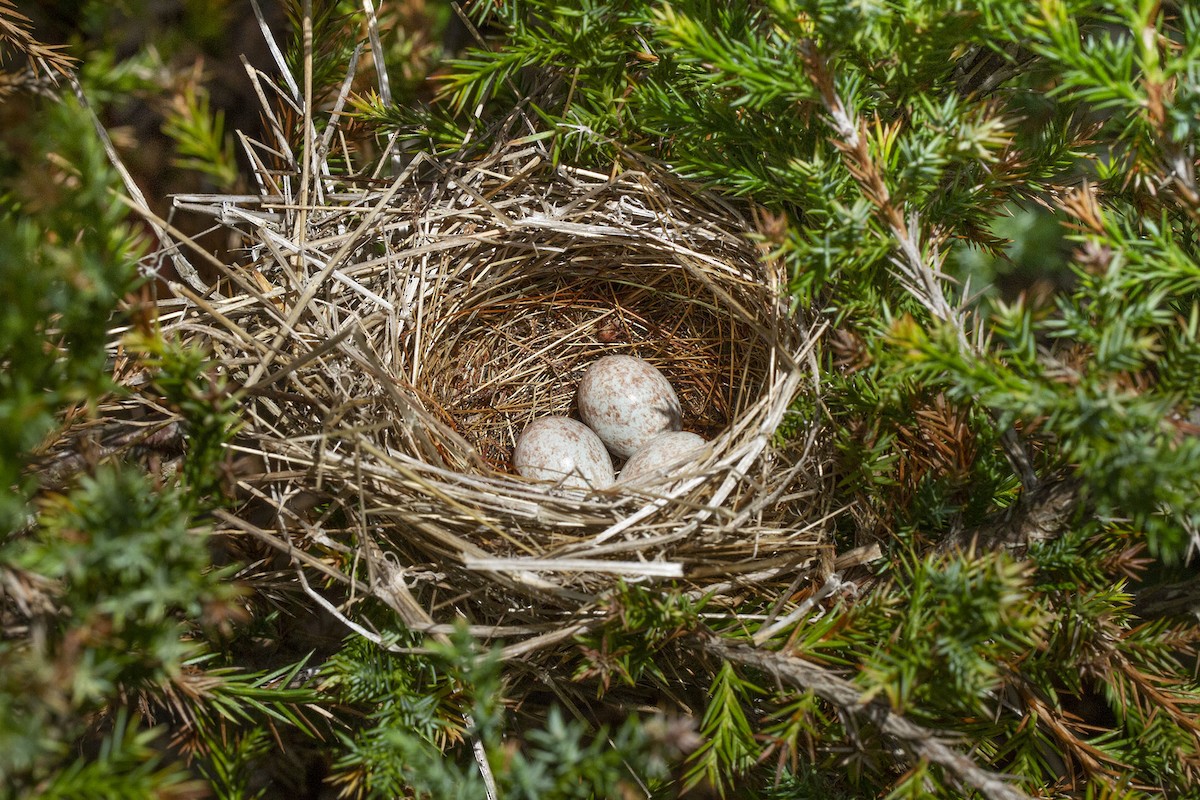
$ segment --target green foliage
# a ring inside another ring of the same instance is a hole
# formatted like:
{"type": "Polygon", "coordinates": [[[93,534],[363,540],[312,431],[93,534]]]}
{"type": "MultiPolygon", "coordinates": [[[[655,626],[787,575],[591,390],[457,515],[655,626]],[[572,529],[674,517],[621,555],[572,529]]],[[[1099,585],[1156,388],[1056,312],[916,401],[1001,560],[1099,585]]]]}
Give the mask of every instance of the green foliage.
{"type": "Polygon", "coordinates": [[[755,685],[739,677],[730,664],[724,664],[716,676],[709,693],[709,703],[701,725],[701,734],[705,741],[691,756],[686,782],[689,787],[705,782],[716,788],[723,797],[732,786],[732,778],[744,772],[754,763],[757,748],[754,739],[754,731],[746,715],[745,709],[756,690],[755,685]]]}
{"type": "MultiPolygon", "coordinates": [[[[36,776],[67,743],[84,732],[82,715],[126,695],[178,678],[185,659],[198,648],[181,619],[202,620],[205,610],[229,599],[233,588],[208,568],[209,557],[203,536],[189,531],[189,518],[177,493],[157,491],[138,469],[102,467],[70,493],[45,499],[33,537],[7,543],[0,555],[15,579],[39,588],[47,609],[30,621],[37,633],[27,645],[17,641],[0,644],[0,673],[5,675],[4,701],[0,705],[0,736],[8,745],[0,754],[0,771],[17,787],[22,776],[36,776]]],[[[143,739],[132,733],[133,739],[114,741],[114,759],[143,739]]],[[[113,764],[91,768],[102,772],[119,767],[113,764]]]]}
{"type": "Polygon", "coordinates": [[[33,485],[20,476],[36,448],[55,425],[55,414],[64,406],[86,402],[108,386],[104,368],[108,313],[136,280],[135,263],[140,247],[119,203],[108,194],[116,179],[83,113],[74,102],[45,103],[43,123],[28,130],[29,144],[21,151],[0,152],[0,174],[3,178],[3,210],[0,214],[0,281],[8,294],[0,316],[0,485],[21,487],[21,491],[0,493],[0,530],[9,531],[23,522],[23,505],[33,485]]]}
{"type": "Polygon", "coordinates": [[[270,734],[265,728],[253,727],[246,731],[232,734],[218,746],[210,748],[208,756],[198,766],[214,796],[223,800],[256,800],[263,797],[268,787],[260,786],[254,790],[255,774],[264,756],[268,754],[273,746],[270,734]]]}
{"type": "Polygon", "coordinates": [[[201,788],[196,781],[191,780],[180,762],[166,759],[155,743],[161,732],[153,729],[140,729],[135,719],[122,709],[113,721],[111,730],[102,739],[95,759],[77,759],[63,769],[56,772],[44,786],[40,787],[37,796],[40,800],[139,800],[151,797],[160,798],[189,797],[201,788]]]}
{"type": "Polygon", "coordinates": [[[200,618],[204,605],[227,593],[229,588],[207,573],[208,555],[202,537],[188,531],[188,519],[176,494],[155,491],[147,478],[135,470],[102,468],[93,476],[82,477],[79,488],[67,495],[48,498],[41,512],[36,537],[21,542],[9,556],[14,566],[63,584],[60,600],[68,612],[56,618],[57,639],[102,642],[107,651],[82,657],[67,684],[73,702],[94,702],[112,693],[118,685],[164,679],[177,670],[189,647],[166,620],[177,611],[192,619],[200,618]]]}
{"type": "Polygon", "coordinates": [[[201,87],[187,86],[178,97],[162,130],[176,142],[177,154],[172,163],[177,167],[194,170],[209,175],[218,189],[231,190],[238,179],[238,168],[234,158],[232,136],[224,131],[224,112],[211,110],[207,91],[201,87]]]}
{"type": "Polygon", "coordinates": [[[678,594],[664,594],[622,582],[605,598],[604,607],[607,622],[595,632],[581,636],[578,640],[585,659],[575,674],[576,679],[597,679],[597,690],[601,694],[609,690],[614,678],[627,685],[635,686],[649,674],[652,679],[661,682],[667,681],[658,664],[663,649],[673,641],[696,628],[698,615],[703,605],[678,594]]]}
{"type": "Polygon", "coordinates": [[[179,683],[192,686],[192,690],[176,694],[175,703],[183,708],[194,750],[199,754],[194,766],[216,796],[233,800],[262,796],[267,789],[260,779],[264,764],[275,751],[281,727],[316,739],[327,735],[327,726],[314,721],[315,715],[305,711],[325,704],[325,699],[316,689],[300,685],[306,660],[264,673],[251,673],[235,668],[215,668],[200,672],[202,666],[215,659],[215,654],[206,653],[189,660],[185,666],[188,671],[179,683]]]}
{"type": "MultiPolygon", "coordinates": [[[[116,307],[139,282],[135,263],[145,247],[114,190],[119,183],[84,109],[65,98],[22,99],[36,111],[8,129],[0,147],[0,188],[5,202],[0,222],[0,277],[9,295],[0,310],[0,481],[14,489],[0,494],[0,576],[4,588],[4,636],[0,644],[0,779],[5,797],[132,797],[193,795],[198,788],[182,762],[164,753],[163,730],[140,724],[128,711],[141,696],[150,707],[161,700],[163,688],[183,679],[186,661],[202,651],[237,593],[225,574],[212,568],[207,538],[192,516],[216,488],[217,466],[232,428],[228,401],[199,388],[204,359],[146,337],[161,358],[150,366],[196,430],[200,449],[185,460],[183,485],[161,485],[136,464],[100,463],[87,453],[81,470],[61,492],[40,491],[30,469],[66,416],[86,422],[97,399],[112,391],[109,328],[121,323],[116,307]]],[[[99,99],[118,102],[151,85],[153,54],[109,71],[93,67],[99,99]]]]}
{"type": "MultiPolygon", "coordinates": [[[[364,726],[353,735],[343,734],[344,753],[335,768],[350,785],[359,784],[368,795],[390,796],[402,791],[417,769],[431,770],[437,774],[427,780],[452,781],[452,776],[443,772],[441,747],[465,740],[470,700],[453,676],[439,669],[439,662],[419,655],[394,655],[363,638],[349,640],[328,665],[329,674],[323,683],[342,702],[365,710],[364,726]]],[[[498,692],[498,674],[495,663],[483,662],[469,676],[482,692],[498,692]]],[[[459,642],[465,652],[448,652],[454,663],[472,669],[466,658],[473,653],[467,643],[459,642]]],[[[486,709],[480,721],[494,724],[495,709],[486,709]]],[[[456,773],[464,781],[474,780],[461,769],[456,773]]],[[[416,637],[404,637],[412,644],[418,644],[416,637]]]]}
{"type": "MultiPolygon", "coordinates": [[[[1200,439],[1179,436],[1170,414],[1183,395],[1196,393],[1195,376],[1172,374],[1170,382],[1182,385],[1182,392],[1140,391],[1127,383],[1129,373],[1159,365],[1157,342],[1170,337],[1178,342],[1185,361],[1196,357],[1199,340],[1178,327],[1169,309],[1160,307],[1168,295],[1155,292],[1141,301],[1127,295],[1117,301],[1112,285],[1098,287],[1091,279],[1080,282],[1075,307],[1064,305],[1064,314],[1039,325],[1021,303],[999,310],[997,332],[1006,338],[997,358],[985,361],[959,350],[949,333],[932,338],[907,321],[894,329],[894,342],[910,355],[901,368],[906,374],[943,388],[954,398],[979,402],[1010,424],[1017,419],[1032,419],[1057,436],[1061,457],[1089,479],[1084,488],[1103,516],[1127,516],[1142,530],[1151,549],[1171,562],[1182,557],[1200,523],[1200,510],[1191,501],[1200,489],[1194,466],[1200,458],[1200,439]],[[1094,356],[1065,375],[1047,374],[1036,344],[1039,327],[1044,335],[1071,339],[1077,347],[1092,339],[1094,356]],[[1115,301],[1121,307],[1106,324],[1095,317],[1115,301]]],[[[1127,283],[1131,296],[1146,289],[1146,278],[1138,289],[1127,283]]]]}
{"type": "Polygon", "coordinates": [[[180,474],[183,497],[193,505],[193,511],[200,511],[202,506],[219,502],[227,477],[225,467],[227,457],[225,446],[237,431],[236,397],[227,390],[224,379],[213,371],[204,352],[166,341],[156,336],[130,336],[129,344],[144,354],[144,363],[152,372],[154,384],[168,404],[179,411],[189,445],[180,474]]]}
{"type": "Polygon", "coordinates": [[[392,797],[408,792],[431,798],[476,798],[484,795],[483,777],[471,750],[485,754],[501,797],[534,800],[621,796],[634,779],[654,781],[664,777],[670,749],[661,739],[661,730],[632,716],[614,731],[566,721],[558,709],[550,709],[542,726],[522,729],[520,747],[506,746],[506,716],[502,703],[501,663],[491,654],[481,654],[470,637],[461,632],[449,642],[432,644],[428,654],[394,654],[366,640],[352,638],[329,665],[325,686],[344,702],[366,709],[365,718],[352,732],[342,733],[343,756],[335,766],[334,783],[365,797],[392,797]]]}
{"type": "Polygon", "coordinates": [[[898,570],[891,590],[876,593],[852,612],[856,633],[869,637],[874,626],[878,642],[863,660],[859,679],[868,687],[867,695],[884,694],[890,706],[900,711],[945,706],[965,715],[984,712],[1005,675],[1004,665],[1027,652],[1040,641],[1048,618],[1027,586],[1028,567],[999,554],[982,557],[929,558],[898,570]]]}
{"type": "Polygon", "coordinates": [[[349,33],[355,11],[361,5],[339,0],[315,0],[310,4],[311,12],[306,31],[305,4],[298,0],[286,0],[283,4],[290,24],[291,36],[284,56],[297,87],[305,87],[306,35],[311,49],[311,82],[317,98],[335,90],[345,75],[356,40],[356,35],[349,33]]]}
{"type": "Polygon", "coordinates": [[[528,747],[507,765],[504,796],[529,800],[541,798],[575,798],[616,797],[633,790],[635,776],[642,783],[660,781],[665,775],[665,761],[661,753],[661,743],[655,742],[637,717],[630,716],[613,732],[603,728],[591,733],[581,724],[568,724],[556,707],[549,712],[544,727],[527,732],[528,747]]]}

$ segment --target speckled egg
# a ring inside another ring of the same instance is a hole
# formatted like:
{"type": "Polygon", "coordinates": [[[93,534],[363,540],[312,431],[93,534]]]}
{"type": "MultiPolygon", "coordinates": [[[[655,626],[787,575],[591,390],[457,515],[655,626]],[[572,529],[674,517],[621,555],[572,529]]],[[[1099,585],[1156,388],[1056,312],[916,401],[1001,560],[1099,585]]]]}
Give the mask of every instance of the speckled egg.
{"type": "Polygon", "coordinates": [[[651,438],[644,446],[631,456],[620,473],[618,482],[629,482],[643,477],[651,478],[660,473],[664,467],[681,462],[690,455],[698,455],[697,451],[706,441],[700,436],[690,432],[677,431],[658,434],[651,438]]]}
{"type": "Polygon", "coordinates": [[[681,430],[682,412],[677,395],[665,377],[653,366],[642,359],[625,355],[604,356],[591,365],[583,375],[577,390],[577,401],[581,418],[600,438],[613,454],[628,458],[658,433],[681,430]]]}
{"type": "Polygon", "coordinates": [[[576,420],[559,416],[538,418],[530,423],[518,438],[513,457],[514,466],[519,474],[530,479],[555,481],[567,487],[603,489],[611,486],[615,480],[611,458],[600,438],[589,428],[576,420]]]}

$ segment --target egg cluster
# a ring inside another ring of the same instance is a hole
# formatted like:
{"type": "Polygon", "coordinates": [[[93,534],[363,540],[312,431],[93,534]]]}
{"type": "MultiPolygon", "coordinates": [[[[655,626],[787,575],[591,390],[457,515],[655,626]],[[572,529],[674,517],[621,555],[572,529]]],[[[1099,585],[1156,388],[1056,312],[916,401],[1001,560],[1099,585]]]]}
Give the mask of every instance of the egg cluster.
{"type": "Polygon", "coordinates": [[[616,482],[625,482],[654,474],[679,461],[705,442],[699,435],[682,431],[682,408],[673,387],[653,365],[633,356],[615,355],[602,357],[586,370],[577,389],[577,404],[582,422],[563,416],[542,417],[530,423],[518,438],[512,461],[518,473],[531,479],[556,481],[567,487],[603,489],[614,485],[613,455],[628,459],[616,482]]]}

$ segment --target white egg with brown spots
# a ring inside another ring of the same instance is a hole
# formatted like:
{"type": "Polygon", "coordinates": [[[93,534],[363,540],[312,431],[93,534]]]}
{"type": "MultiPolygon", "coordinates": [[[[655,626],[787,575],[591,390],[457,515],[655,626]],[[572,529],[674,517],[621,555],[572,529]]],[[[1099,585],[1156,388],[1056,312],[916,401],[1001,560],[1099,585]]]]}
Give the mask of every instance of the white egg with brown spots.
{"type": "Polygon", "coordinates": [[[699,449],[707,442],[700,436],[692,432],[677,431],[658,434],[652,438],[640,449],[629,458],[618,478],[618,482],[625,483],[640,480],[652,480],[658,477],[668,476],[685,468],[688,462],[699,455],[699,449]]]}
{"type": "Polygon", "coordinates": [[[659,370],[644,360],[629,355],[613,355],[600,358],[585,371],[577,390],[577,402],[581,418],[600,438],[613,454],[627,459],[657,434],[681,430],[682,410],[676,392],[659,370]]]}
{"type": "Polygon", "coordinates": [[[611,486],[614,481],[614,472],[611,458],[600,438],[590,428],[575,420],[558,415],[536,419],[528,425],[517,440],[513,458],[514,467],[520,475],[534,480],[551,481],[565,487],[603,489],[611,486]]]}

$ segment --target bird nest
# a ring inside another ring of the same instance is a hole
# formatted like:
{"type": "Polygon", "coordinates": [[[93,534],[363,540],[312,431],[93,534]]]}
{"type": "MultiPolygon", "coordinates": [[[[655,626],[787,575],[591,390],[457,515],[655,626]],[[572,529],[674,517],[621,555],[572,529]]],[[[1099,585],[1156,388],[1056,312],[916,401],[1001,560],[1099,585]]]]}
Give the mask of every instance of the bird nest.
{"type": "Polygon", "coordinates": [[[538,623],[583,609],[617,581],[679,581],[696,592],[719,596],[741,585],[778,593],[827,553],[824,454],[813,420],[788,417],[797,395],[814,391],[817,329],[788,305],[783,276],[747,235],[751,227],[736,207],[634,160],[606,175],[555,164],[537,142],[513,140],[474,160],[417,156],[401,171],[386,153],[373,176],[339,174],[331,166],[260,169],[261,195],[177,197],[177,206],[208,213],[235,238],[236,264],[218,264],[220,279],[205,286],[178,252],[174,256],[184,278],[158,306],[165,335],[205,347],[237,393],[242,424],[234,441],[242,506],[218,515],[222,531],[256,535],[290,554],[299,566],[341,579],[353,590],[380,596],[411,626],[433,631],[461,618],[495,632],[539,632],[538,623]],[[527,423],[545,415],[576,416],[575,387],[588,365],[606,354],[633,354],[657,366],[674,386],[683,407],[683,426],[708,441],[692,461],[656,478],[594,491],[520,478],[510,466],[516,438],[527,423]]]}

